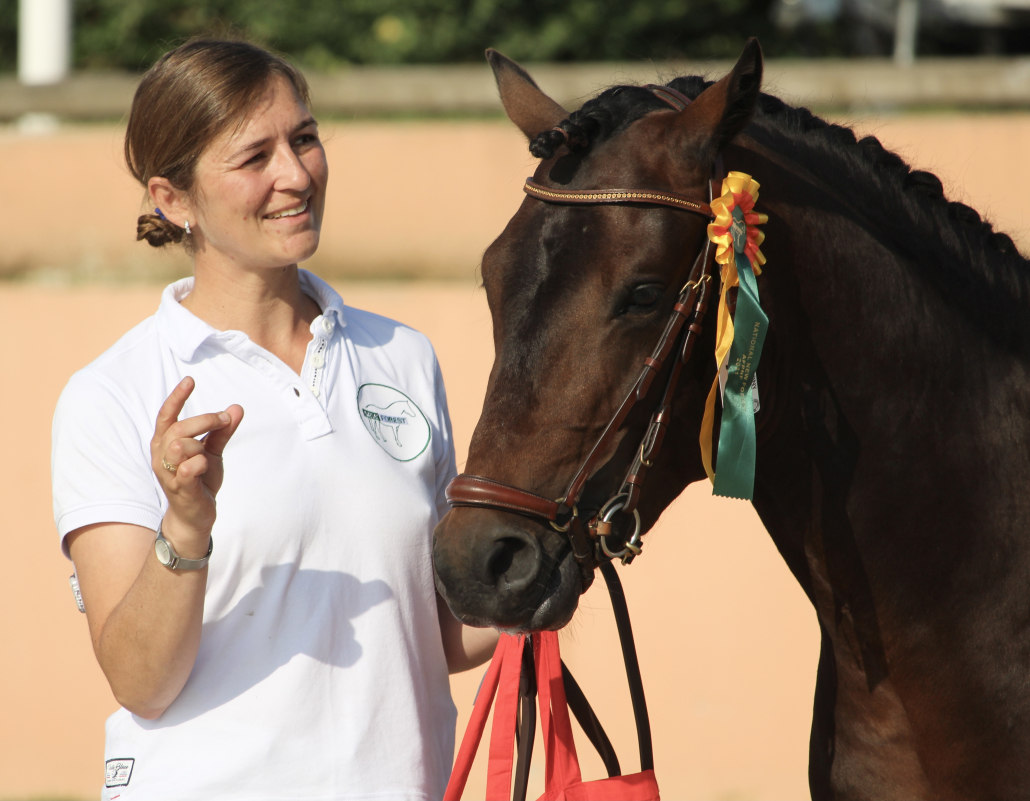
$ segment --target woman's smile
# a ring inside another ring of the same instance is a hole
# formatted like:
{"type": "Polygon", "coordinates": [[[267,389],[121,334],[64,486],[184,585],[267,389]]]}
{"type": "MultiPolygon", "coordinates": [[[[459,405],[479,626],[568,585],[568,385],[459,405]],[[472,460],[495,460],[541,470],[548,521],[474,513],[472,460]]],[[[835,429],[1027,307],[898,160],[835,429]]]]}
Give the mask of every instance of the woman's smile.
{"type": "Polygon", "coordinates": [[[299,205],[266,215],[266,219],[276,220],[281,219],[295,217],[307,212],[309,205],[308,201],[304,200],[299,205]]]}

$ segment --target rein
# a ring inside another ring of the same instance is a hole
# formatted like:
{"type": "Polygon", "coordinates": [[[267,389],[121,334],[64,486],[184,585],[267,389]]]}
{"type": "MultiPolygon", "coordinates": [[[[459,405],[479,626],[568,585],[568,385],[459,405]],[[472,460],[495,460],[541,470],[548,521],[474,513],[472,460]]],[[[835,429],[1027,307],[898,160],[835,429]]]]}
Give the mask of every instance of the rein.
{"type": "MultiPolygon", "coordinates": [[[[629,562],[641,552],[641,521],[637,507],[644,478],[653,464],[666,433],[672,398],[684,365],[689,361],[696,341],[702,331],[702,321],[708,304],[715,250],[707,235],[704,246],[699,250],[662,333],[630,389],[561,497],[556,500],[482,476],[460,473],[447,486],[446,497],[452,507],[480,507],[509,512],[547,521],[555,531],[568,534],[574,558],[584,570],[590,570],[605,557],[629,562]],[[671,356],[675,356],[660,400],[655,407],[639,447],[618,491],[609,498],[585,525],[577,507],[589,479],[594,474],[629,414],[645,399],[655,378],[662,372],[671,356]],[[631,535],[613,549],[608,542],[615,517],[619,514],[632,515],[634,528],[631,535]]],[[[568,205],[604,205],[623,204],[660,205],[696,214],[712,221],[713,186],[718,186],[722,176],[713,175],[705,202],[670,192],[644,189],[569,190],[546,187],[528,178],[523,188],[526,194],[543,202],[568,205]]],[[[677,111],[690,101],[669,87],[648,87],[677,111]]]]}

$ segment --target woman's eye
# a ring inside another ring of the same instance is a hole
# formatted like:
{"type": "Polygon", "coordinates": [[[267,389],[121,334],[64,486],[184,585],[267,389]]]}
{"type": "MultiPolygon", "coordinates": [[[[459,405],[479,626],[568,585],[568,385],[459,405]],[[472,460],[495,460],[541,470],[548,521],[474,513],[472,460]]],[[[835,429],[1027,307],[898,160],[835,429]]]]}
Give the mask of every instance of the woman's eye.
{"type": "Polygon", "coordinates": [[[660,302],[665,288],[660,284],[652,283],[638,285],[632,288],[619,310],[619,314],[642,313],[650,311],[660,302]]]}

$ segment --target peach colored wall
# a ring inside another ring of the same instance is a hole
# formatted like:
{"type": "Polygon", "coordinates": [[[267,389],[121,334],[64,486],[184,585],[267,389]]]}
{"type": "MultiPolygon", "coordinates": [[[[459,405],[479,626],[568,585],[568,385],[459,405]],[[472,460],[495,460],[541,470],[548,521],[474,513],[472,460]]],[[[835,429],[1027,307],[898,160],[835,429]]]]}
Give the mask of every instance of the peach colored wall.
{"type": "MultiPolygon", "coordinates": [[[[84,619],[76,612],[66,581],[70,566],[59,553],[49,509],[49,421],[57,395],[69,375],[155,307],[159,290],[155,284],[115,285],[94,281],[133,262],[148,271],[172,271],[181,263],[148,253],[129,241],[141,196],[119,164],[117,131],[86,127],[36,139],[0,130],[0,270],[21,260],[40,265],[28,283],[0,284],[0,418],[5,422],[0,474],[0,610],[0,798],[96,798],[102,775],[102,723],[114,704],[92,656],[84,619]],[[67,263],[83,281],[69,286],[67,263]]],[[[644,557],[624,571],[654,725],[657,773],[666,798],[788,799],[806,796],[807,731],[818,642],[813,615],[748,505],[713,498],[697,484],[672,506],[648,538],[644,557]]],[[[428,258],[430,275],[456,280],[409,283],[334,281],[349,302],[399,317],[428,333],[437,346],[448,385],[460,464],[478,412],[492,355],[488,312],[474,276],[479,255],[520,201],[519,182],[532,166],[520,137],[502,122],[454,124],[350,125],[328,131],[333,184],[321,266],[329,270],[345,255],[366,268],[416,267],[428,258]]],[[[1020,149],[1030,138],[1030,117],[1023,115],[949,115],[853,120],[863,131],[873,131],[915,164],[937,170],[955,197],[971,202],[1026,245],[1028,163],[1020,149]]],[[[610,730],[625,766],[633,766],[632,728],[607,601],[595,588],[562,638],[564,654],[610,730]]],[[[452,681],[463,724],[481,672],[475,671],[452,681]]],[[[469,797],[482,791],[482,771],[476,770],[469,797]]],[[[596,760],[584,757],[589,775],[599,776],[596,760]]]]}

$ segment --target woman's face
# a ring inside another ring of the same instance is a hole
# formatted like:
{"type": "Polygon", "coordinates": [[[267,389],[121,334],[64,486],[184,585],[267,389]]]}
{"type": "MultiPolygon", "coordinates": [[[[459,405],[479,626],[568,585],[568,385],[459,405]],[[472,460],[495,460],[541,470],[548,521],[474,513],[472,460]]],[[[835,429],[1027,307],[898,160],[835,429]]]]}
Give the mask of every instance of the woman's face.
{"type": "Polygon", "coordinates": [[[318,246],[328,175],[326,156],[314,120],[287,80],[277,77],[240,127],[221,134],[203,151],[196,165],[191,222],[196,268],[259,270],[294,265],[314,254],[318,246]]]}

